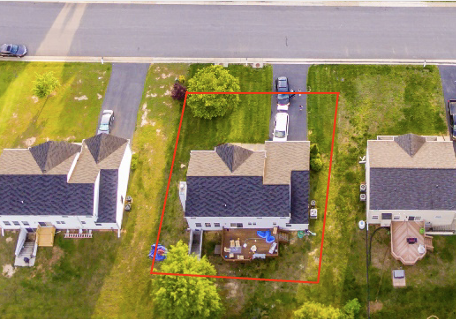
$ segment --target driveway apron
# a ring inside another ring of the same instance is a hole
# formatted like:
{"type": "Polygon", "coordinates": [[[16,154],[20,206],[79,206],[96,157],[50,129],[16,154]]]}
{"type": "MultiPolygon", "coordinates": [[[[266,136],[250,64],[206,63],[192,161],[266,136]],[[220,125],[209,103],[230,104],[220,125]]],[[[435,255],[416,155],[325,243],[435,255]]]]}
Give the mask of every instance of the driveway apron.
{"type": "MultiPolygon", "coordinates": [[[[105,97],[102,106],[102,110],[113,110],[115,115],[114,123],[110,133],[123,138],[132,139],[135,129],[138,109],[140,104],[144,88],[145,79],[149,68],[149,64],[139,63],[116,63],[112,65],[112,71],[105,97]]],[[[98,121],[101,121],[101,113],[98,121]]]]}

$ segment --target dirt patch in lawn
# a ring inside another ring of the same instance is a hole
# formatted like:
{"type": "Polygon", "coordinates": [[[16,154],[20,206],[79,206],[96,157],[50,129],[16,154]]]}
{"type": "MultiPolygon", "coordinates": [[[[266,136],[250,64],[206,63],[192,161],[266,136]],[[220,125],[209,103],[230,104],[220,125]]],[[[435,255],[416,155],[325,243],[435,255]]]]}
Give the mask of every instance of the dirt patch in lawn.
{"type": "Polygon", "coordinates": [[[25,143],[26,147],[31,147],[35,142],[36,141],[36,137],[32,137],[27,139],[23,142],[25,143]]]}
{"type": "Polygon", "coordinates": [[[6,278],[11,278],[14,274],[16,270],[15,269],[12,264],[5,264],[7,265],[3,265],[3,270],[2,272],[3,276],[8,277],[6,278]]]}
{"type": "Polygon", "coordinates": [[[383,307],[383,303],[379,301],[370,301],[369,304],[369,308],[371,313],[374,313],[381,310],[383,307]]]}
{"type": "Polygon", "coordinates": [[[143,114],[142,114],[141,118],[141,122],[140,126],[142,127],[148,124],[149,124],[148,115],[149,111],[150,112],[147,108],[147,103],[144,103],[142,107],[143,114]]]}
{"type": "Polygon", "coordinates": [[[78,97],[74,97],[74,99],[79,101],[84,100],[88,100],[88,97],[85,95],[78,97]]]}

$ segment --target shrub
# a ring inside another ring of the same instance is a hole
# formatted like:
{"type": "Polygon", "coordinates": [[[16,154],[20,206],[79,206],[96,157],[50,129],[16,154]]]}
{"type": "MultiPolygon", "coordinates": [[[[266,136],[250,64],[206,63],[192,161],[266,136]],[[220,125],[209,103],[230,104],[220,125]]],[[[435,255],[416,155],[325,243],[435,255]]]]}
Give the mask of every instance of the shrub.
{"type": "Polygon", "coordinates": [[[316,157],[318,158],[312,158],[310,161],[310,166],[313,171],[318,172],[323,168],[323,163],[321,159],[321,158],[316,157]]]}
{"type": "Polygon", "coordinates": [[[40,98],[42,98],[46,97],[54,91],[60,84],[58,80],[53,74],[53,72],[49,72],[40,75],[36,73],[36,80],[34,81],[33,94],[40,98]]]}
{"type": "Polygon", "coordinates": [[[178,82],[185,83],[186,79],[184,75],[180,75],[178,79],[180,81],[178,82]]]}
{"type": "Polygon", "coordinates": [[[180,100],[180,101],[184,100],[186,92],[187,92],[187,88],[182,85],[181,83],[177,82],[175,83],[174,84],[173,89],[171,95],[174,100],[180,100]]]}
{"type": "Polygon", "coordinates": [[[320,153],[319,148],[317,144],[312,144],[310,150],[311,158],[313,154],[314,156],[320,153]]]}
{"type": "MultiPolygon", "coordinates": [[[[214,65],[202,69],[197,72],[194,77],[188,80],[188,90],[191,92],[236,92],[240,91],[239,79],[231,75],[228,70],[218,65],[214,65]]],[[[195,117],[207,119],[211,119],[215,117],[224,116],[229,111],[234,109],[239,105],[240,99],[238,94],[192,94],[187,97],[187,103],[195,117]]]]}
{"type": "Polygon", "coordinates": [[[135,169],[136,171],[138,160],[138,154],[136,153],[135,152],[132,156],[131,162],[130,169],[134,171],[135,169]]]}

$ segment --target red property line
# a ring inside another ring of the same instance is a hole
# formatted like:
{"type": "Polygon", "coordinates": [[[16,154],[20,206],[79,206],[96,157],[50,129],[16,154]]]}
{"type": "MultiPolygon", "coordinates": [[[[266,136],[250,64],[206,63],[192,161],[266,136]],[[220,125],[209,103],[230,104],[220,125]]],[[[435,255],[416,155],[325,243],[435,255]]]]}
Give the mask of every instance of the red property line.
{"type": "Polygon", "coordinates": [[[280,94],[335,94],[336,96],[336,100],[334,121],[330,157],[327,188],[325,206],[320,253],[318,272],[317,281],[311,281],[291,280],[279,279],[257,278],[247,277],[217,276],[210,275],[188,274],[173,273],[153,272],[156,257],[159,240],[166,206],[172,175],[177,149],[187,98],[189,94],[279,94],[278,92],[186,92],[177,135],[174,150],[167,186],[158,232],[152,263],[150,274],[159,275],[166,275],[190,277],[199,277],[214,278],[265,281],[286,282],[301,283],[318,284],[320,280],[321,267],[322,261],[325,228],[328,203],[331,172],[333,153],[335,134],[337,119],[337,113],[339,97],[340,92],[280,92],[280,94]]]}

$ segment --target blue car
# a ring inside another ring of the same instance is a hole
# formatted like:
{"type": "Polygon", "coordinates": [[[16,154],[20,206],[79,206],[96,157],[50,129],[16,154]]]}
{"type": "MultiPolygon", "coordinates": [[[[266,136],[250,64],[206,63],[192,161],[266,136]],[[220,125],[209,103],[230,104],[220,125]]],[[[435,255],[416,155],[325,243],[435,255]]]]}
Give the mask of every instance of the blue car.
{"type": "Polygon", "coordinates": [[[27,53],[27,49],[25,45],[5,44],[4,44],[0,46],[0,56],[5,57],[22,57],[26,55],[27,53]]]}

